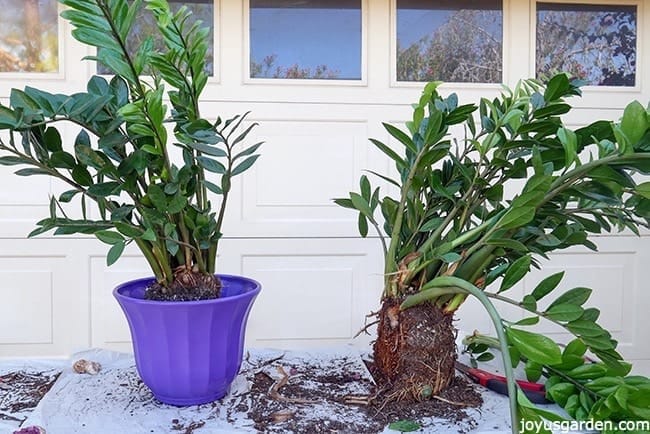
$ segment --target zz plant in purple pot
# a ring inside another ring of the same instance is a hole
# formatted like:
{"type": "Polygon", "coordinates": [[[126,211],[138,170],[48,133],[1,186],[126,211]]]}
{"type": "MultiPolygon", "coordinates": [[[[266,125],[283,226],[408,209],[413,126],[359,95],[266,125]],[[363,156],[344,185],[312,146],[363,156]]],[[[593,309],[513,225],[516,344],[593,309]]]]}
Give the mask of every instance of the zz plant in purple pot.
{"type": "Polygon", "coordinates": [[[26,166],[15,173],[20,176],[47,175],[62,181],[71,188],[59,196],[51,198],[50,216],[40,221],[31,236],[54,230],[56,234],[92,234],[111,246],[107,258],[109,265],[118,259],[128,244],[135,243],[148,261],[162,293],[175,297],[218,297],[219,281],[214,276],[222,225],[233,178],[253,165],[260,143],[247,148],[240,146],[253,126],[240,130],[245,115],[226,120],[206,120],[200,113],[201,95],[208,81],[205,69],[208,29],[190,21],[191,12],[184,7],[174,14],[166,1],[151,0],[130,2],[119,0],[61,0],[69,8],[61,14],[74,25],[73,36],[83,43],[97,48],[97,55],[89,57],[114,73],[112,78],[92,76],[84,91],[70,95],[54,94],[30,87],[12,90],[9,107],[0,107],[0,128],[10,132],[0,143],[0,164],[26,166]],[[155,51],[153,36],[146,38],[139,47],[127,47],[137,12],[145,6],[155,17],[164,49],[155,51]],[[55,125],[66,120],[81,127],[73,143],[65,143],[55,125]],[[82,205],[83,217],[79,219],[68,218],[61,204],[76,200],[82,205]],[[92,219],[87,211],[92,201],[96,204],[101,218],[92,219]],[[183,161],[172,161],[169,146],[179,148],[183,161]],[[222,200],[214,212],[208,192],[216,193],[222,200]]]}
{"type": "MultiPolygon", "coordinates": [[[[129,244],[136,244],[155,277],[115,291],[120,303],[135,299],[148,312],[152,305],[167,312],[171,305],[189,306],[237,300],[246,302],[243,308],[229,307],[223,321],[233,315],[245,322],[251,304],[260,289],[256,282],[243,278],[243,283],[231,276],[215,276],[218,249],[232,181],[255,163],[261,143],[244,145],[255,124],[246,123],[246,114],[226,119],[206,119],[200,112],[202,95],[208,82],[206,70],[209,30],[193,19],[188,8],[183,6],[174,13],[166,0],[60,0],[66,8],[61,14],[73,27],[72,34],[77,40],[98,50],[90,59],[112,73],[112,77],[92,76],[84,90],[71,94],[56,94],[30,87],[12,90],[8,106],[0,106],[0,165],[20,166],[15,173],[20,176],[50,176],[67,185],[68,189],[50,201],[49,216],[39,221],[31,236],[53,231],[55,235],[92,234],[110,246],[107,256],[108,266],[116,262],[129,244]],[[152,14],[156,24],[155,33],[134,44],[135,21],[139,13],[152,14]],[[79,127],[76,138],[64,137],[57,128],[60,123],[74,124],[79,127]],[[82,211],[73,215],[68,210],[76,202],[82,211]]],[[[240,354],[225,370],[231,378],[240,365],[244,326],[215,325],[207,319],[201,323],[184,324],[175,319],[168,319],[177,331],[187,327],[189,335],[178,337],[198,341],[195,330],[204,327],[240,331],[215,340],[232,342],[235,352],[221,342],[218,354],[240,354]]],[[[128,319],[135,342],[146,334],[149,341],[160,341],[151,319],[128,319]],[[144,322],[145,332],[135,333],[137,321],[144,322]]],[[[172,403],[194,403],[193,398],[173,397],[169,387],[156,395],[172,403]]],[[[196,375],[202,368],[188,368],[177,363],[172,374],[178,377],[196,375]]],[[[218,393],[201,391],[200,402],[226,392],[222,383],[218,393]]],[[[208,377],[222,369],[204,360],[208,377]]],[[[136,361],[154,349],[140,350],[135,347],[136,361]]],[[[146,382],[143,365],[137,366],[146,382]]],[[[186,386],[173,386],[177,391],[186,386]]]]}
{"type": "MultiPolygon", "coordinates": [[[[383,247],[385,261],[383,294],[377,321],[377,337],[373,347],[374,363],[391,384],[390,399],[425,400],[447,388],[454,376],[456,356],[454,316],[469,297],[477,297],[494,322],[496,337],[476,334],[465,339],[468,349],[480,361],[492,357],[491,349],[501,349],[508,380],[513,434],[519,431],[519,421],[563,420],[560,416],[532,404],[516,387],[512,368],[522,363],[530,380],[546,377],[546,394],[576,420],[650,420],[650,382],[646,377],[629,376],[630,366],[617,351],[617,341],[598,323],[599,309],[585,306],[592,291],[587,288],[564,288],[561,272],[547,277],[521,298],[511,291],[534,267],[543,268],[543,260],[552,252],[576,246],[596,250],[592,235],[625,228],[637,234],[650,223],[650,182],[642,182],[650,172],[650,113],[639,101],[627,105],[619,122],[600,120],[575,130],[566,126],[562,117],[572,109],[566,99],[580,94],[579,83],[560,73],[544,85],[535,80],[525,80],[491,100],[483,98],[479,104],[460,105],[455,94],[444,97],[439,93],[439,83],[428,83],[404,130],[389,124],[383,124],[395,146],[370,140],[395,166],[395,176],[371,172],[392,187],[393,195],[382,195],[363,174],[359,190],[335,202],[358,212],[358,228],[364,238],[373,227],[383,247]],[[551,321],[575,338],[565,348],[533,328],[539,321],[551,321]],[[519,307],[525,314],[524,319],[507,321],[493,303],[495,299],[519,307]]],[[[540,425],[526,423],[521,428],[540,425]]]]}

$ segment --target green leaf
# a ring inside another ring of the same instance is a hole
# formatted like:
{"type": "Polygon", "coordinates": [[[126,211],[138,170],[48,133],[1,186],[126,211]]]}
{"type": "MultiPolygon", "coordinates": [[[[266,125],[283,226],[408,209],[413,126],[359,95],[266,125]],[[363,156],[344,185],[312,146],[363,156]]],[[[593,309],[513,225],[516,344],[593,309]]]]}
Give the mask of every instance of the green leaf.
{"type": "Polygon", "coordinates": [[[202,143],[188,143],[187,145],[193,149],[198,151],[204,154],[216,157],[226,157],[228,153],[222,149],[217,147],[202,143]]]}
{"type": "Polygon", "coordinates": [[[216,160],[203,156],[197,156],[197,160],[202,167],[207,171],[219,174],[225,174],[226,170],[225,166],[220,162],[216,160]]]}
{"type": "Polygon", "coordinates": [[[496,357],[491,353],[487,352],[485,352],[481,354],[475,359],[479,362],[487,362],[492,360],[496,357]]]}
{"type": "Polygon", "coordinates": [[[72,177],[74,181],[83,186],[89,186],[93,184],[93,179],[91,175],[84,165],[76,165],[72,171],[72,177]]]}
{"type": "Polygon", "coordinates": [[[565,73],[561,73],[556,75],[550,80],[546,86],[546,89],[544,93],[544,99],[548,102],[552,102],[557,100],[563,96],[569,91],[570,87],[570,82],[568,77],[565,73]]]}
{"type": "Polygon", "coordinates": [[[107,265],[110,266],[116,262],[121,256],[125,248],[125,243],[123,242],[118,242],[111,247],[107,255],[107,265]]]}
{"type": "Polygon", "coordinates": [[[567,404],[568,398],[576,393],[576,389],[574,385],[570,383],[560,383],[554,385],[547,390],[547,395],[555,402],[559,405],[563,407],[567,404]]]}
{"type": "Polygon", "coordinates": [[[646,110],[637,100],[627,105],[624,111],[621,121],[620,128],[632,145],[633,145],[640,141],[645,134],[649,126],[648,117],[646,110]]]}
{"type": "Polygon", "coordinates": [[[532,259],[530,255],[526,255],[518,259],[509,266],[505,274],[499,290],[498,292],[502,292],[509,289],[522,279],[529,271],[532,259]]]}
{"type": "Polygon", "coordinates": [[[579,339],[574,339],[568,344],[566,346],[562,354],[569,355],[573,355],[581,357],[587,352],[587,348],[583,342],[579,339]]]}
{"type": "Polygon", "coordinates": [[[613,350],[616,346],[616,343],[612,341],[608,335],[604,334],[604,330],[601,330],[601,334],[597,336],[587,336],[582,333],[586,330],[581,324],[579,328],[576,324],[575,326],[569,325],[566,327],[575,334],[580,335],[584,343],[589,346],[590,350],[594,351],[594,352],[598,350],[605,351],[613,350]]]}
{"type": "Polygon", "coordinates": [[[95,236],[101,241],[107,244],[113,245],[124,241],[124,237],[119,233],[112,231],[106,230],[95,232],[95,236]]]}
{"type": "Polygon", "coordinates": [[[133,238],[137,238],[141,237],[142,233],[143,233],[141,229],[126,223],[120,222],[113,222],[116,228],[120,233],[126,237],[133,238]]]}
{"type": "Polygon", "coordinates": [[[523,298],[521,303],[522,307],[530,311],[534,311],[537,310],[537,300],[529,294],[528,294],[523,297],[523,298]]]}
{"type": "Polygon", "coordinates": [[[540,282],[535,288],[531,294],[538,302],[540,300],[551,292],[557,287],[564,275],[564,271],[549,276],[540,282]]]}
{"type": "Polygon", "coordinates": [[[530,326],[535,325],[539,323],[539,317],[537,316],[533,316],[531,317],[525,318],[515,322],[515,325],[528,326],[530,326]]]}
{"type": "Polygon", "coordinates": [[[14,173],[19,176],[23,176],[42,175],[50,175],[51,177],[51,172],[48,171],[44,169],[36,168],[23,168],[25,169],[20,169],[15,172],[14,173]]]}
{"type": "Polygon", "coordinates": [[[76,190],[69,190],[64,192],[60,194],[59,198],[59,202],[65,203],[69,203],[75,195],[76,195],[81,192],[80,191],[75,189],[76,190]]]}
{"type": "Polygon", "coordinates": [[[526,376],[527,380],[531,382],[535,382],[539,380],[542,375],[543,371],[543,365],[529,360],[526,362],[525,369],[526,376]]]}
{"type": "Polygon", "coordinates": [[[256,161],[259,157],[259,155],[254,155],[249,157],[240,163],[236,166],[234,168],[231,173],[231,176],[235,176],[240,174],[249,169],[256,161]]]}
{"type": "Polygon", "coordinates": [[[567,291],[556,299],[549,305],[548,309],[561,304],[573,304],[579,306],[583,305],[589,298],[591,294],[592,290],[588,288],[582,287],[577,287],[567,291]]]}
{"type": "Polygon", "coordinates": [[[82,130],[77,136],[74,147],[76,157],[80,164],[98,169],[104,166],[106,163],[99,155],[99,154],[90,147],[90,139],[86,131],[82,130]]]}
{"type": "Polygon", "coordinates": [[[57,168],[72,169],[75,167],[76,163],[74,157],[70,154],[64,151],[56,151],[51,154],[50,159],[50,163],[52,166],[57,168]]]}
{"type": "Polygon", "coordinates": [[[148,186],[147,195],[153,204],[160,212],[165,212],[167,208],[167,199],[165,194],[162,188],[159,185],[153,184],[148,186]]]}
{"type": "Polygon", "coordinates": [[[605,376],[608,370],[604,364],[600,363],[588,363],[570,370],[566,374],[572,378],[576,380],[594,380],[605,376]]]}
{"type": "Polygon", "coordinates": [[[449,252],[440,256],[439,259],[446,263],[453,263],[463,258],[462,257],[461,255],[455,252],[449,252]]]}
{"type": "Polygon", "coordinates": [[[401,432],[411,432],[418,431],[422,426],[416,422],[409,420],[399,420],[401,421],[394,422],[389,424],[388,429],[401,432]]]}
{"type": "Polygon", "coordinates": [[[350,198],[355,208],[361,212],[364,216],[372,221],[373,217],[373,213],[370,207],[368,202],[360,195],[355,192],[350,193],[350,198]]]}
{"type": "MultiPolygon", "coordinates": [[[[595,338],[608,335],[606,331],[596,323],[588,321],[581,320],[577,320],[571,322],[567,324],[567,328],[573,333],[580,336],[588,338],[595,338]]],[[[589,345],[586,341],[585,343],[589,345]]]]}
{"type": "Polygon", "coordinates": [[[394,151],[391,148],[379,141],[374,139],[369,139],[371,143],[372,143],[385,154],[393,160],[396,164],[398,168],[402,168],[407,167],[406,162],[394,151]]]}
{"type": "Polygon", "coordinates": [[[575,162],[577,158],[577,150],[578,146],[576,133],[566,128],[560,128],[557,133],[557,135],[565,151],[565,167],[567,168],[571,166],[575,162]]]}
{"type": "Polygon", "coordinates": [[[186,206],[188,202],[186,197],[181,194],[177,194],[173,196],[167,205],[167,212],[170,214],[175,214],[181,212],[186,206]]]}
{"type": "Polygon", "coordinates": [[[591,308],[584,309],[584,312],[581,318],[583,320],[589,321],[593,321],[593,322],[597,321],[600,315],[600,310],[596,308],[591,307],[591,308]]]}
{"type": "Polygon", "coordinates": [[[582,315],[584,311],[581,307],[574,304],[565,303],[556,305],[550,308],[545,312],[545,316],[552,320],[564,322],[568,322],[573,321],[579,319],[582,315]]]}
{"type": "Polygon", "coordinates": [[[436,229],[437,228],[443,223],[444,219],[439,217],[434,217],[428,220],[420,227],[419,232],[425,232],[423,233],[429,232],[436,229]]]}
{"type": "Polygon", "coordinates": [[[646,199],[650,199],[650,181],[649,181],[637,185],[635,189],[636,193],[646,198],[646,199]]]}
{"type": "Polygon", "coordinates": [[[562,361],[560,348],[553,340],[543,335],[509,327],[505,330],[510,343],[515,346],[520,353],[530,360],[541,364],[550,365],[556,364],[562,361]]]}
{"type": "Polygon", "coordinates": [[[31,161],[25,158],[13,156],[3,156],[5,157],[0,157],[0,165],[9,166],[24,164],[29,164],[32,162],[31,161]]]}
{"type": "MultiPolygon", "coordinates": [[[[534,111],[533,116],[536,119],[546,119],[555,116],[557,116],[568,113],[571,109],[571,107],[569,104],[557,103],[556,104],[552,104],[536,110],[534,111]]],[[[521,133],[521,127],[520,130],[521,133]]]]}
{"type": "Polygon", "coordinates": [[[62,140],[60,134],[56,128],[52,127],[48,127],[45,132],[43,139],[45,146],[50,152],[62,151],[62,140]]]}
{"type": "Polygon", "coordinates": [[[257,151],[257,150],[260,146],[264,144],[264,142],[259,142],[240,152],[233,157],[233,161],[235,161],[245,156],[251,155],[252,154],[257,151]]]}
{"type": "Polygon", "coordinates": [[[141,238],[144,240],[148,241],[153,242],[157,240],[157,236],[153,229],[149,228],[147,228],[144,233],[143,233],[141,238]]]}
{"type": "Polygon", "coordinates": [[[223,194],[223,192],[222,188],[211,182],[206,180],[204,180],[203,183],[207,189],[216,194],[220,194],[219,195],[223,194]]]}
{"type": "Polygon", "coordinates": [[[88,194],[95,197],[106,197],[112,195],[118,195],[122,186],[117,182],[105,182],[101,183],[93,184],[88,187],[88,194]]]}
{"type": "Polygon", "coordinates": [[[20,108],[27,109],[24,111],[30,112],[28,111],[34,112],[39,110],[40,108],[39,104],[31,97],[23,91],[16,89],[12,89],[10,95],[10,103],[11,107],[16,108],[20,108]]]}
{"type": "MultiPolygon", "coordinates": [[[[141,150],[149,154],[155,155],[162,156],[163,154],[161,150],[154,146],[150,145],[146,145],[142,146],[141,150]]],[[[154,133],[151,130],[150,133],[154,133]]]]}
{"type": "Polygon", "coordinates": [[[360,186],[361,196],[368,202],[370,202],[371,196],[371,186],[367,177],[368,176],[362,175],[360,179],[360,186]]]}
{"type": "Polygon", "coordinates": [[[366,217],[361,213],[359,213],[358,218],[358,227],[360,235],[364,238],[367,237],[368,233],[368,223],[366,217]]]}
{"type": "Polygon", "coordinates": [[[506,213],[501,219],[498,224],[500,228],[508,229],[520,227],[532,221],[535,215],[535,207],[529,206],[526,206],[518,208],[510,208],[506,213]]]}
{"type": "Polygon", "coordinates": [[[528,252],[528,248],[522,243],[516,240],[508,238],[507,239],[491,239],[486,242],[487,244],[502,247],[516,251],[523,252],[528,252]]]}
{"type": "Polygon", "coordinates": [[[404,145],[412,152],[416,155],[418,151],[416,146],[412,139],[402,131],[392,125],[387,123],[383,123],[384,128],[395,138],[404,145]]]}

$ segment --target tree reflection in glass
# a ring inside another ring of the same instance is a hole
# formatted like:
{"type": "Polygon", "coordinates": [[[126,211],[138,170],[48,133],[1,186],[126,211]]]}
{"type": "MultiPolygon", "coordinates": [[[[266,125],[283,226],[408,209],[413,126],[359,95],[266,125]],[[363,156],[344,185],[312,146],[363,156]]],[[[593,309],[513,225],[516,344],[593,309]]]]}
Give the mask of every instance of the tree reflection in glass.
{"type": "Polygon", "coordinates": [[[58,72],[58,17],[57,0],[0,0],[0,59],[0,72],[58,72]]]}

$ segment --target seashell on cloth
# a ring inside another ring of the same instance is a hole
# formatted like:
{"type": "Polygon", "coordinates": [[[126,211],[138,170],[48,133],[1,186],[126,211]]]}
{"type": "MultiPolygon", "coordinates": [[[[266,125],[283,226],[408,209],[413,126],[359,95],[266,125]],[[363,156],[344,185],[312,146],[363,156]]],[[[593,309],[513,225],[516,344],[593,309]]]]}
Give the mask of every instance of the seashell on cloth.
{"type": "Polygon", "coordinates": [[[84,359],[80,359],[75,362],[72,367],[73,371],[79,374],[84,374],[95,375],[99,373],[101,369],[101,365],[97,362],[84,359]]]}

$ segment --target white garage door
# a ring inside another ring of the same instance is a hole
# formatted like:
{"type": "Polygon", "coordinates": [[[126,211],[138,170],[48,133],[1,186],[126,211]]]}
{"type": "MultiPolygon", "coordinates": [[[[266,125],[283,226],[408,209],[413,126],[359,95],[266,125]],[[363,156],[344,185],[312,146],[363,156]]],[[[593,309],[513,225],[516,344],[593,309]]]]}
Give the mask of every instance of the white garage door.
{"type": "MultiPolygon", "coordinates": [[[[389,164],[368,145],[367,137],[388,140],[380,122],[400,122],[410,117],[410,103],[417,100],[423,80],[438,79],[448,82],[443,92],[456,92],[463,103],[498,94],[500,81],[513,85],[519,77],[544,76],[565,68],[591,83],[568,122],[575,127],[600,118],[617,118],[628,100],[650,100],[650,45],[644,43],[650,23],[650,1],[541,2],[508,0],[456,1],[376,0],[243,0],[203,1],[185,2],[214,27],[212,77],[203,102],[203,113],[210,118],[252,110],[251,121],[260,122],[254,138],[266,141],[260,162],[236,184],[225,230],[226,236],[219,262],[220,272],[247,275],[260,280],[264,287],[251,316],[248,345],[275,347],[298,347],[348,344],[367,346],[370,337],[352,338],[363,324],[365,314],[377,307],[381,283],[382,260],[377,239],[359,239],[354,215],[333,205],[331,199],[353,190],[363,169],[389,172],[389,164]]],[[[109,292],[117,282],[147,274],[147,268],[134,249],[108,270],[104,263],[105,246],[90,238],[24,238],[37,220],[47,215],[48,197],[62,188],[45,178],[16,178],[8,167],[0,167],[0,356],[55,356],[91,346],[130,350],[127,326],[109,292]]],[[[542,272],[520,284],[519,292],[560,268],[567,269],[567,283],[595,288],[594,302],[603,308],[602,321],[619,341],[624,355],[637,362],[638,370],[650,374],[650,347],[641,336],[650,325],[645,309],[650,305],[650,292],[643,290],[650,279],[650,246],[646,237],[614,236],[599,238],[599,254],[575,250],[555,255],[542,272]]],[[[89,53],[69,36],[70,28],[56,17],[56,3],[48,0],[5,0],[0,23],[0,97],[5,104],[11,87],[34,86],[62,92],[78,91],[96,70],[94,64],[79,60],[89,53]]],[[[470,302],[461,313],[460,329],[492,331],[476,305],[470,302]]]]}

